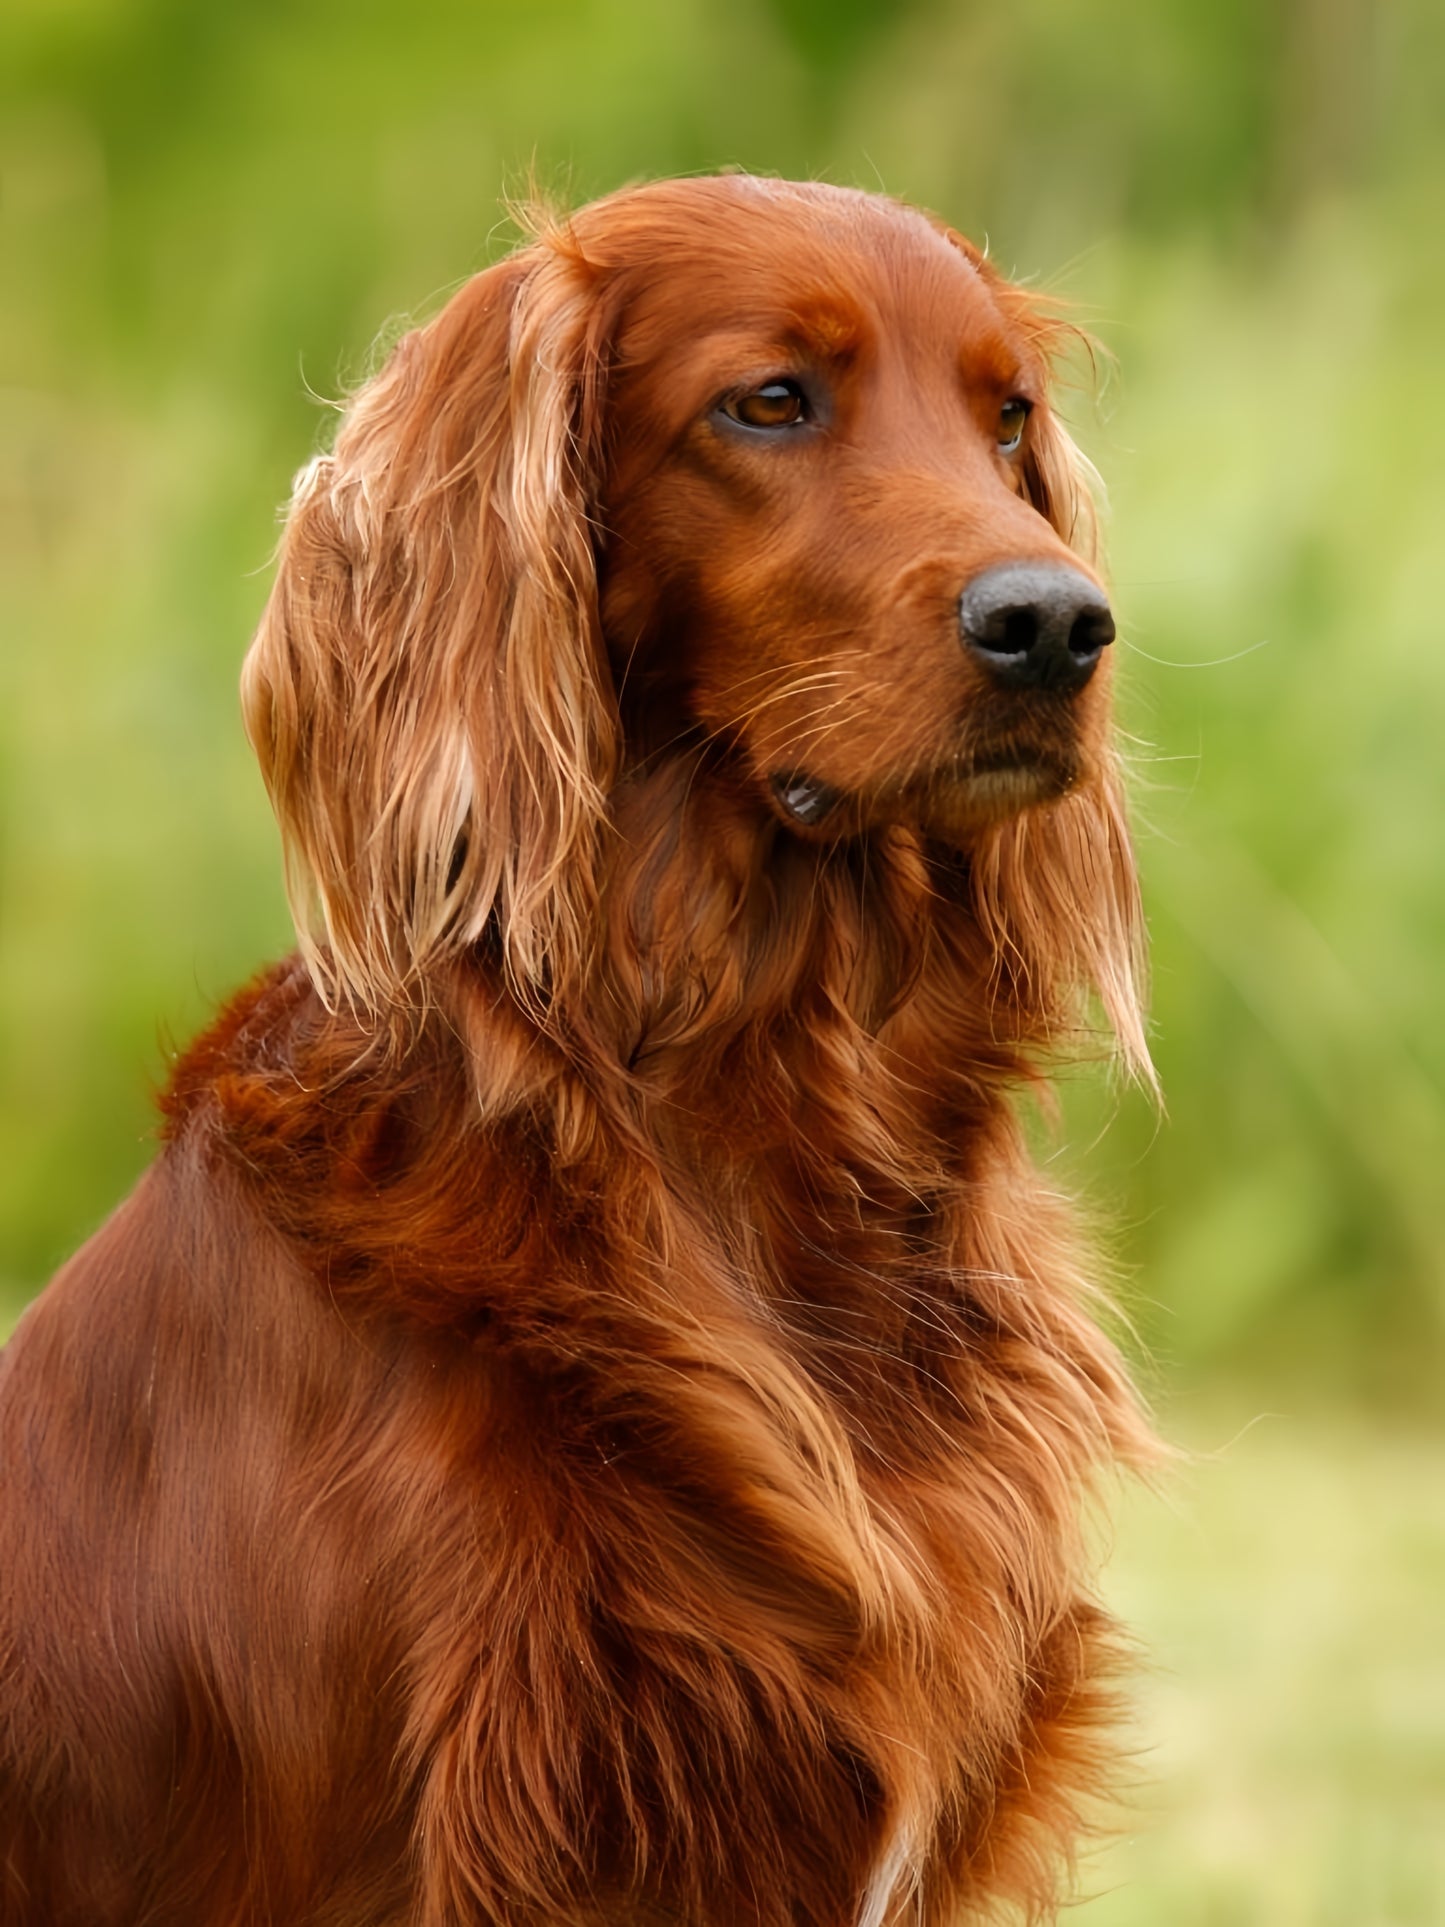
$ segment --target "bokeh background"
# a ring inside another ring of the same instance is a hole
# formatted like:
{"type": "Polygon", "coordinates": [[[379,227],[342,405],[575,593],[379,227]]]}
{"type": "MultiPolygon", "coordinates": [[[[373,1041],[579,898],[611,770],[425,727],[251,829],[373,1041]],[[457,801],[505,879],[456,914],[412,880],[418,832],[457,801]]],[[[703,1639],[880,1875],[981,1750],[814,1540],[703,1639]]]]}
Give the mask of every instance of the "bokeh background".
{"type": "Polygon", "coordinates": [[[288,937],[273,827],[237,721],[235,675],[265,593],[277,502],[386,336],[508,244],[500,196],[529,178],[574,201],[643,175],[733,165],[883,188],[945,212],[1009,268],[1070,299],[1114,358],[1066,410],[1108,480],[1123,693],[1155,962],[1154,1029],[1167,1113],[1083,1070],[1044,1149],[1097,1210],[1166,1430],[1193,1454],[1161,1493],[1126,1500],[1108,1582],[1147,1647],[1125,1832],[1080,1871],[1087,1927],[1364,1927],[1445,1921],[1445,1034],[1440,1012],[1445,931],[1445,637],[1440,580],[1445,552],[1445,9],[1423,0],[583,0],[6,0],[0,25],[0,1308],[3,1325],[130,1184],[153,1150],[150,1098],[173,1044],[288,937]]]}

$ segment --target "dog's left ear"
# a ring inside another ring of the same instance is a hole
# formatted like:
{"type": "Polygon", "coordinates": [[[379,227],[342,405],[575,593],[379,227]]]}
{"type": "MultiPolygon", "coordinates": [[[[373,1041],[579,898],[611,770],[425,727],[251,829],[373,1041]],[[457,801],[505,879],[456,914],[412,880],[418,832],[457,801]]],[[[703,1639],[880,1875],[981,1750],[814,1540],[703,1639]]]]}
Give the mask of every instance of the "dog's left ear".
{"type": "Polygon", "coordinates": [[[482,941],[497,946],[511,990],[537,1014],[555,1006],[583,973],[595,919],[596,856],[617,753],[617,723],[599,625],[589,508],[598,487],[609,318],[599,279],[561,229],[472,280],[430,325],[407,336],[347,408],[331,455],[317,458],[297,478],[273,591],[243,673],[243,709],[283,833],[291,900],[304,952],[324,996],[395,1032],[425,1000],[436,969],[482,941]]]}
{"type": "Polygon", "coordinates": [[[1029,501],[1051,524],[1072,550],[1094,567],[1099,565],[1098,496],[1101,484],[1096,470],[1065,430],[1051,406],[1036,412],[1023,458],[1023,481],[1029,501]]]}
{"type": "MultiPolygon", "coordinates": [[[[1025,811],[985,832],[973,854],[970,873],[975,912],[994,955],[1010,959],[1010,995],[1024,1006],[1028,1023],[1046,1034],[1062,1036],[1079,1027],[1078,992],[1091,990],[1098,998],[1124,1064],[1147,1087],[1157,1090],[1146,1034],[1144,927],[1120,774],[1111,746],[1101,742],[1086,780],[1053,805],[1025,811]]],[[[1097,502],[1102,486],[1097,471],[1072,440],[1046,398],[1030,419],[1022,476],[1026,496],[1069,547],[1093,568],[1100,566],[1097,502]]],[[[954,229],[942,227],[947,239],[968,258],[1015,329],[1025,336],[1050,368],[1066,343],[1088,338],[998,272],[980,249],[954,229]]]]}

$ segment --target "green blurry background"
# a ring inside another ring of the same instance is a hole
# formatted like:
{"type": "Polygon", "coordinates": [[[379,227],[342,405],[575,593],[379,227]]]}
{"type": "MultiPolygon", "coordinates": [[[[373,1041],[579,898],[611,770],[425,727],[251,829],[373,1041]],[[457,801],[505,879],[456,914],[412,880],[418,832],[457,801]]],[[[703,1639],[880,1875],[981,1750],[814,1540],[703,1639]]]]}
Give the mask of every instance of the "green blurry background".
{"type": "Polygon", "coordinates": [[[171,1045],[288,936],[273,829],[236,717],[235,674],[265,593],[277,502],[397,317],[424,313],[507,243],[498,195],[536,178],[574,201],[642,175],[731,165],[882,187],[945,212],[1009,267],[1072,299],[1118,365],[1068,411],[1110,484],[1112,576],[1125,639],[1120,667],[1155,960],[1155,1031],[1168,1115],[1081,1072],[1048,1152],[1105,1221],[1166,1428],[1197,1454],[1164,1495],[1127,1502],[1110,1584],[1149,1647],[1128,1835],[1082,1870],[1090,1926],[1445,1922],[1445,1261],[1445,1029],[1437,1013],[1445,910],[1445,637],[1438,582],[1445,545],[1445,11],[1429,0],[1011,0],[410,0],[6,0],[0,40],[0,1321],[99,1220],[152,1153],[150,1096],[171,1045]]]}

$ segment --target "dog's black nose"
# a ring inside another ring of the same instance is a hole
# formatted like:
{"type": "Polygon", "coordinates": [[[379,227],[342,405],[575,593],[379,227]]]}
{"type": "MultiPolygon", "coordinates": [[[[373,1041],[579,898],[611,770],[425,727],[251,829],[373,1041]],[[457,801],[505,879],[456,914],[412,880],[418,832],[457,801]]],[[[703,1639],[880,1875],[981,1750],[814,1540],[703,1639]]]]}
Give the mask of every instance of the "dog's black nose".
{"type": "Polygon", "coordinates": [[[1017,562],[990,567],[971,581],[960,596],[959,611],[963,643],[1000,683],[1017,688],[1043,688],[1065,693],[1083,688],[1116,631],[1108,602],[1101,590],[1078,570],[1052,562],[1017,562]]]}

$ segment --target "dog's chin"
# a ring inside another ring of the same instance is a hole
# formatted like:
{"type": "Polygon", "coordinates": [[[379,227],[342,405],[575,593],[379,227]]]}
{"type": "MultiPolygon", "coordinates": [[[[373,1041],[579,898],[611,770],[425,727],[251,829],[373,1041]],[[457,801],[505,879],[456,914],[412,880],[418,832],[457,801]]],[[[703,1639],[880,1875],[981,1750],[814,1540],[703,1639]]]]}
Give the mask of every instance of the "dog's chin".
{"type": "Polygon", "coordinates": [[[963,849],[986,831],[1034,809],[1055,802],[1077,783],[1078,769],[1052,760],[1023,758],[950,772],[918,788],[908,799],[909,808],[899,814],[931,840],[963,849]]]}
{"type": "Polygon", "coordinates": [[[1035,806],[1057,800],[1077,783],[1078,767],[1053,759],[1027,758],[1003,760],[967,770],[929,787],[925,799],[924,812],[930,819],[930,826],[949,820],[968,827],[994,825],[1035,806]]]}

